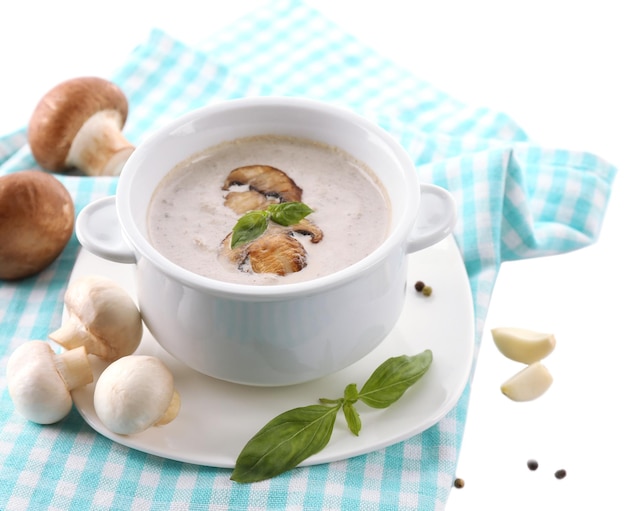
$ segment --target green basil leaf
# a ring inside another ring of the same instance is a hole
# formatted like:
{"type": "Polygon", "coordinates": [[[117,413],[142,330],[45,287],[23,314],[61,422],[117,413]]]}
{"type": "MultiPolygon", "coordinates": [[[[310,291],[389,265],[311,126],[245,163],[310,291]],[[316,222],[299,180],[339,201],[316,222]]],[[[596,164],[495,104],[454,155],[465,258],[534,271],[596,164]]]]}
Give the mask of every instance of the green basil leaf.
{"type": "Polygon", "coordinates": [[[356,436],[358,436],[362,425],[361,421],[360,416],[357,411],[353,404],[349,402],[345,402],[343,406],[343,410],[346,421],[351,432],[356,436]]]}
{"type": "Polygon", "coordinates": [[[408,388],[418,381],[426,372],[432,364],[432,351],[427,350],[414,356],[401,356],[388,359],[377,368],[358,393],[356,384],[348,384],[344,391],[344,397],[336,399],[320,398],[320,404],[290,410],[271,420],[249,441],[238,456],[231,479],[241,483],[261,481],[278,475],[295,467],[309,457],[321,451],[328,443],[331,437],[338,411],[342,409],[349,428],[354,435],[358,436],[362,427],[361,418],[354,405],[359,400],[374,408],[386,408],[400,398],[408,388]]]}
{"type": "Polygon", "coordinates": [[[311,208],[305,204],[300,202],[284,202],[286,203],[271,204],[266,208],[270,215],[271,220],[281,225],[286,226],[296,224],[314,211],[311,208]]]}
{"type": "Polygon", "coordinates": [[[296,408],[283,413],[270,421],[250,439],[237,458],[234,470],[231,476],[232,480],[243,483],[261,481],[278,475],[295,467],[304,460],[322,450],[329,442],[340,405],[332,407],[321,405],[311,405],[306,407],[296,408]]]}
{"type": "Polygon", "coordinates": [[[432,362],[432,353],[429,349],[413,356],[401,356],[388,359],[377,368],[363,386],[359,394],[359,399],[369,406],[375,408],[386,408],[402,397],[406,390],[420,379],[429,368],[432,362]]]}
{"type": "Polygon", "coordinates": [[[347,385],[344,391],[344,400],[348,402],[349,403],[355,403],[358,401],[359,397],[359,393],[356,384],[352,383],[352,384],[347,385]]]}
{"type": "Polygon", "coordinates": [[[269,223],[269,216],[267,212],[259,210],[255,210],[247,213],[240,217],[233,229],[231,240],[231,248],[236,248],[239,246],[254,240],[263,234],[267,228],[269,223]]]}

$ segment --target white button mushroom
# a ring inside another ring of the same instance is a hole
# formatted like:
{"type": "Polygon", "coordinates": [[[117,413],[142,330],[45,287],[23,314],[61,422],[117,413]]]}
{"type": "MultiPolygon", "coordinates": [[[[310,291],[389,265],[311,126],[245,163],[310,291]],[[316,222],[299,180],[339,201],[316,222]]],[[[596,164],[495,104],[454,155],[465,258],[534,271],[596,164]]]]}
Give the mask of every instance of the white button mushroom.
{"type": "Polygon", "coordinates": [[[10,356],[6,370],[8,390],[17,411],[27,419],[40,424],[52,424],[64,418],[70,411],[73,404],[70,391],[93,381],[93,374],[84,348],[82,347],[56,355],[49,344],[43,341],[30,341],[17,348],[10,356]]]}
{"type": "Polygon", "coordinates": [[[142,432],[151,427],[164,425],[172,421],[178,414],[180,406],[180,397],[174,386],[173,375],[161,360],[153,356],[143,355],[134,355],[121,358],[110,365],[104,370],[97,381],[94,393],[94,406],[97,416],[108,429],[117,434],[130,435],[142,432]]]}
{"type": "Polygon", "coordinates": [[[128,114],[128,102],[122,90],[110,81],[96,77],[79,77],[60,83],[49,91],[38,103],[31,117],[28,129],[28,139],[34,158],[45,169],[53,171],[61,171],[71,168],[76,168],[91,176],[110,175],[118,175],[134,148],[121,133],[128,114]]]}
{"type": "Polygon", "coordinates": [[[43,171],[25,170],[0,177],[0,279],[14,280],[24,278],[35,274],[47,267],[56,259],[66,246],[73,232],[74,224],[74,205],[70,194],[60,181],[53,176],[43,171]]]}
{"type": "Polygon", "coordinates": [[[68,318],[59,329],[49,334],[51,339],[67,349],[84,346],[88,353],[95,355],[107,361],[112,361],[133,353],[141,342],[143,327],[141,315],[134,301],[124,289],[112,280],[98,275],[86,275],[75,280],[69,285],[64,297],[68,318]]]}

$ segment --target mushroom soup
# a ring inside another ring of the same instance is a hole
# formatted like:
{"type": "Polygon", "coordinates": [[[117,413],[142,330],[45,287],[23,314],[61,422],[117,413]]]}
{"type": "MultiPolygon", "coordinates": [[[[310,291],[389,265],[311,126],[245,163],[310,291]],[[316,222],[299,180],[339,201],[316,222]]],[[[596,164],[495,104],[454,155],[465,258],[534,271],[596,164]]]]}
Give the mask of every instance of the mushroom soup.
{"type": "Polygon", "coordinates": [[[301,138],[269,135],[232,140],[207,149],[180,163],[169,172],[154,192],[148,212],[148,226],[150,241],[159,252],[178,265],[200,275],[223,281],[250,284],[280,284],[314,279],[352,265],[376,249],[387,236],[390,225],[390,211],[387,194],[370,168],[338,148],[301,138]],[[306,205],[314,211],[304,218],[298,218],[284,226],[269,220],[267,228],[260,237],[234,249],[230,244],[234,225],[249,211],[269,211],[278,204],[306,205]]]}

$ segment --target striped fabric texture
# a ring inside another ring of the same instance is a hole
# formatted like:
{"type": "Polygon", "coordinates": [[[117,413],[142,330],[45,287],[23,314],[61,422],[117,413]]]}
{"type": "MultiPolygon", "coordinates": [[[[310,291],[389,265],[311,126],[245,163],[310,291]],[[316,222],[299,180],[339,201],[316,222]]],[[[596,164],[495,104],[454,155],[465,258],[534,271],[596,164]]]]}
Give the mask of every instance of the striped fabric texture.
{"type": "MultiPolygon", "coordinates": [[[[155,29],[110,78],[126,92],[131,110],[124,133],[135,145],[163,124],[184,113],[207,104],[231,98],[264,95],[306,96],[346,106],[382,125],[408,150],[422,181],[437,183],[454,193],[460,214],[454,237],[464,259],[474,299],[477,353],[489,302],[500,264],[504,261],[562,253],[589,245],[598,237],[616,168],[593,154],[543,147],[529,140],[521,128],[505,115],[485,108],[471,109],[374,53],[306,5],[294,0],[283,0],[264,6],[193,48],[155,29]]],[[[230,470],[184,464],[123,447],[95,433],[74,409],[61,423],[45,427],[29,423],[15,412],[6,387],[5,367],[14,348],[32,339],[44,339],[61,322],[64,291],[80,246],[74,237],[57,261],[37,276],[18,282],[0,282],[0,508],[7,511],[48,509],[95,510],[203,510],[319,509],[340,510],[443,510],[453,483],[471,389],[470,383],[457,404],[440,422],[419,435],[384,449],[342,461],[297,469],[268,481],[247,485],[230,482],[230,470]]],[[[0,175],[37,167],[28,147],[25,129],[0,138],[0,175]]],[[[74,199],[78,211],[92,200],[115,192],[116,179],[58,175],[74,199]]]]}

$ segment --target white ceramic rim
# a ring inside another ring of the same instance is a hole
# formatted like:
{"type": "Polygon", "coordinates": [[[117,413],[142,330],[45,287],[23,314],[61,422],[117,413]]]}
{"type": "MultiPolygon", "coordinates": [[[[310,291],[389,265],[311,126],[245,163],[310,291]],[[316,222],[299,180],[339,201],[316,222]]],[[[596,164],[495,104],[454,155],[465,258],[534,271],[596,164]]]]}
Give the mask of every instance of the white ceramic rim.
{"type": "Polygon", "coordinates": [[[123,234],[130,245],[140,256],[145,258],[170,277],[190,287],[238,299],[278,299],[288,297],[304,296],[337,286],[356,278],[385,259],[397,245],[406,252],[407,239],[416,222],[420,203],[419,180],[413,163],[404,149],[391,135],[374,123],[345,108],[305,98],[264,96],[260,97],[227,100],[192,111],[155,131],[138,146],[127,161],[120,175],[117,190],[116,207],[123,234]],[[403,171],[407,187],[414,187],[414,201],[408,201],[397,224],[380,246],[371,253],[351,266],[325,276],[306,281],[264,286],[225,282],[199,275],[177,265],[158,252],[142,233],[133,217],[131,209],[132,198],[130,193],[135,175],[132,167],[137,167],[144,154],[157,144],[159,139],[187,124],[215,113],[232,109],[260,106],[266,107],[274,105],[279,107],[290,106],[300,109],[322,111],[356,125],[380,140],[390,149],[403,171]]]}

